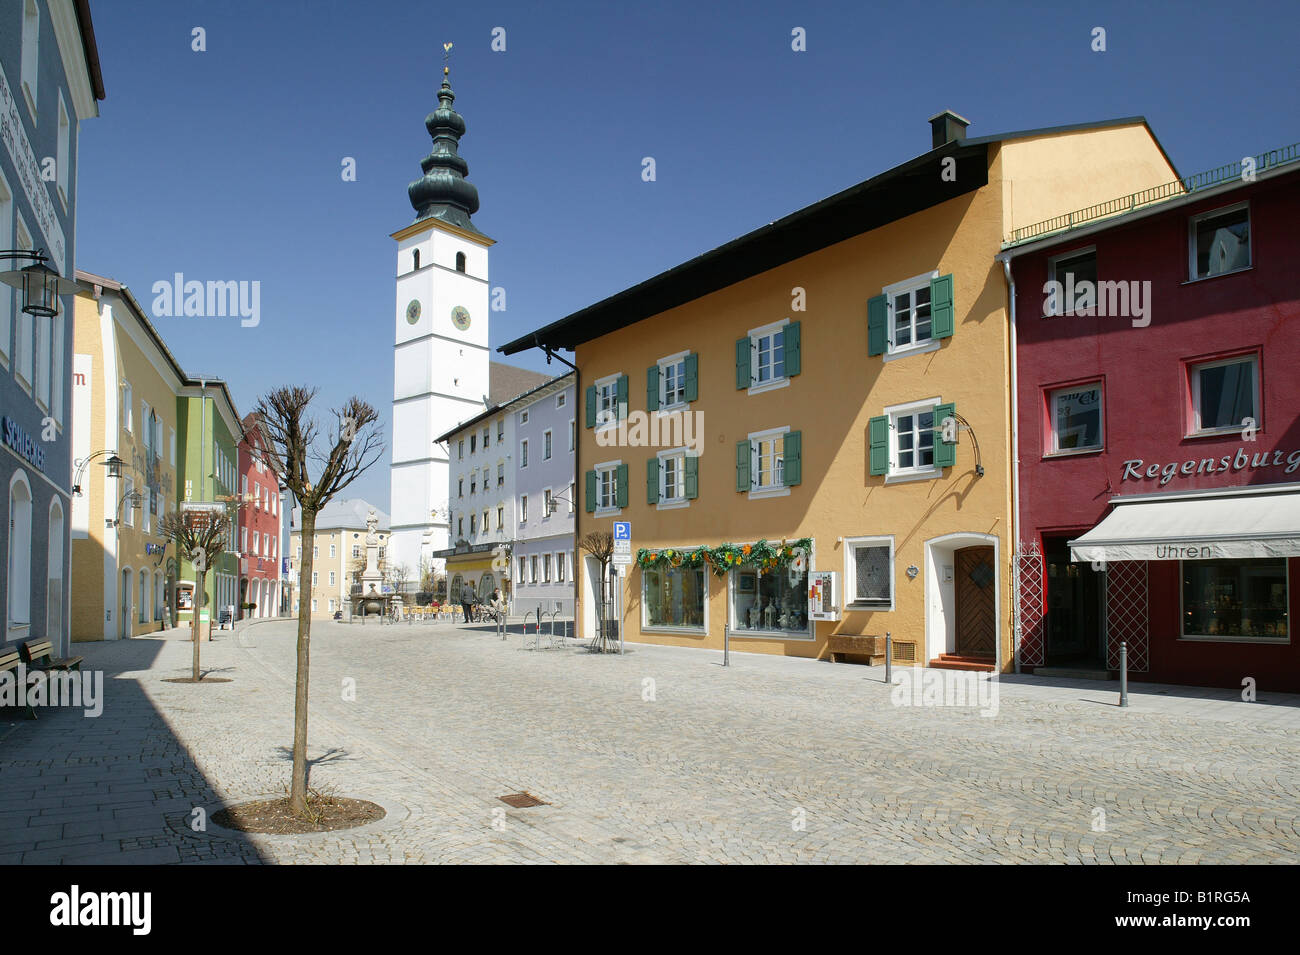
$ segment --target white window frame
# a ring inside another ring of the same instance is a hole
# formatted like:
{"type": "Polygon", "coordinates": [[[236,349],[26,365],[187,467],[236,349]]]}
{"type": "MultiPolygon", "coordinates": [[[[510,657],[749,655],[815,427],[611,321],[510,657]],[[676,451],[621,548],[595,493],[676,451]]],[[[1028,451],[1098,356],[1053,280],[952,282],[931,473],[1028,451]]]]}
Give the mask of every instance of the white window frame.
{"type": "Polygon", "coordinates": [[[551,459],[553,452],[553,433],[552,429],[546,429],[543,433],[543,456],[542,460],[546,461],[551,459]]]}
{"type": "Polygon", "coordinates": [[[570,418],[568,425],[568,451],[572,453],[575,449],[576,443],[576,419],[570,418]]]}
{"type": "Polygon", "coordinates": [[[576,495],[576,481],[571,481],[568,487],[568,513],[572,516],[576,510],[576,505],[575,501],[576,495]]]}
{"type": "Polygon", "coordinates": [[[520,470],[528,468],[528,439],[520,439],[520,470]]]}
{"type": "MultiPolygon", "coordinates": [[[[35,343],[35,325],[33,316],[21,310],[21,293],[16,293],[13,297],[15,308],[16,327],[14,349],[14,364],[18,383],[29,395],[34,393],[35,343]]],[[[32,237],[21,214],[15,214],[14,249],[33,250],[32,237]]]]}
{"type": "MultiPolygon", "coordinates": [[[[1095,245],[1078,248],[1050,257],[1047,264],[1047,276],[1048,282],[1060,282],[1064,295],[1065,284],[1064,279],[1058,278],[1057,269],[1061,262],[1091,254],[1095,262],[1097,250],[1095,245]]],[[[1043,317],[1060,317],[1078,314],[1072,310],[1073,303],[1054,302],[1044,299],[1043,317]],[[1071,306],[1071,310],[1066,310],[1067,303],[1071,306]]],[[[1094,311],[1095,307],[1095,289],[1094,291],[1094,311]]]]}
{"type": "Polygon", "coordinates": [[[750,447],[750,474],[751,484],[748,496],[750,500],[789,496],[792,489],[784,483],[784,436],[792,430],[788,425],[777,428],[751,433],[748,436],[750,447]],[[779,436],[783,438],[782,459],[782,483],[763,486],[757,485],[758,463],[760,451],[759,442],[768,439],[774,438],[779,436]]]}
{"type": "Polygon", "coordinates": [[[551,574],[552,568],[552,554],[548,552],[541,553],[542,583],[552,583],[552,578],[551,574]]]}
{"type": "MultiPolygon", "coordinates": [[[[0,367],[9,369],[11,358],[11,341],[13,334],[13,319],[18,292],[8,286],[2,286],[0,290],[0,367]]],[[[15,248],[13,229],[14,217],[12,192],[4,175],[0,171],[0,249],[15,248]]],[[[6,265],[5,269],[11,269],[12,265],[6,265]]]]}
{"type": "Polygon", "coordinates": [[[851,536],[843,538],[844,552],[844,570],[841,609],[845,612],[886,612],[895,610],[896,600],[896,577],[897,573],[895,539],[893,535],[851,536]],[[890,595],[887,605],[882,602],[874,602],[857,599],[857,591],[855,548],[861,547],[878,547],[883,545],[888,545],[889,555],[890,595]]]}
{"type": "Polygon", "coordinates": [[[529,409],[522,409],[519,414],[519,423],[521,426],[529,424],[529,409]]]}
{"type": "Polygon", "coordinates": [[[554,494],[552,489],[548,487],[543,489],[543,508],[541,520],[548,520],[551,516],[551,503],[554,498],[554,494]]]}
{"type": "Polygon", "coordinates": [[[1189,267],[1187,284],[1239,273],[1253,268],[1254,241],[1253,228],[1253,215],[1251,214],[1249,201],[1242,201],[1203,212],[1189,217],[1188,222],[1188,263],[1189,267]],[[1197,275],[1197,257],[1196,238],[1197,224],[1204,220],[1236,212],[1244,208],[1247,212],[1248,246],[1249,259],[1246,265],[1224,272],[1201,276],[1197,275]]]}
{"type": "MultiPolygon", "coordinates": [[[[922,287],[928,288],[932,279],[939,277],[939,270],[935,269],[881,288],[886,300],[886,350],[882,357],[884,361],[938,350],[941,346],[941,340],[933,336],[933,306],[931,302],[931,335],[922,343],[915,342],[915,320],[912,321],[912,341],[902,346],[896,346],[894,342],[895,327],[894,312],[894,298],[898,295],[914,292],[922,287]]],[[[913,299],[912,306],[913,316],[915,311],[915,303],[913,299]]]]}
{"type": "Polygon", "coordinates": [[[33,124],[39,126],[37,112],[40,64],[40,8],[36,0],[22,0],[21,5],[22,26],[21,31],[20,74],[20,84],[22,95],[31,116],[33,124]]]}
{"type": "Polygon", "coordinates": [[[526,523],[528,519],[528,495],[520,495],[520,512],[519,523],[526,523]]]}
{"type": "MultiPolygon", "coordinates": [[[[907,403],[889,406],[883,410],[888,422],[889,446],[889,467],[885,477],[886,484],[920,480],[932,480],[942,476],[942,469],[936,465],[903,469],[898,468],[897,418],[907,415],[917,415],[926,411],[933,412],[942,402],[941,398],[935,397],[907,403]]],[[[937,434],[932,446],[937,451],[939,443],[937,434]]]]}
{"type": "Polygon", "coordinates": [[[619,406],[617,391],[617,385],[622,373],[615,373],[596,380],[593,384],[596,392],[596,403],[595,430],[600,431],[616,427],[618,420],[626,418],[626,408],[619,406]],[[613,409],[614,414],[603,418],[606,409],[602,407],[606,400],[606,393],[607,388],[609,393],[609,407],[613,409]]]}
{"type": "Polygon", "coordinates": [[[658,411],[665,412],[686,408],[690,404],[686,399],[686,360],[691,354],[690,350],[686,350],[661,358],[657,361],[658,373],[658,411]],[[666,369],[681,364],[680,399],[671,403],[667,401],[666,369]]]}
{"type": "Polygon", "coordinates": [[[1240,422],[1216,428],[1202,428],[1201,421],[1200,370],[1247,362],[1253,365],[1253,382],[1254,386],[1253,409],[1256,429],[1263,429],[1261,384],[1258,352],[1249,352],[1223,358],[1187,363],[1190,393],[1191,427],[1190,433],[1184,436],[1188,438],[1239,433],[1243,427],[1240,422]]]}
{"type": "MultiPolygon", "coordinates": [[[[667,625],[652,625],[648,623],[648,602],[646,598],[646,590],[648,583],[648,576],[644,571],[641,575],[641,591],[640,595],[641,609],[640,621],[642,631],[652,633],[681,633],[706,634],[710,632],[711,579],[712,575],[707,566],[696,568],[679,568],[690,570],[703,570],[703,622],[701,627],[678,627],[667,625]]],[[[682,545],[681,550],[687,550],[699,545],[682,545]]]]}
{"type": "Polygon", "coordinates": [[[566,582],[566,568],[567,564],[565,551],[554,552],[554,563],[556,574],[556,582],[561,584],[566,582]]]}
{"type": "Polygon", "coordinates": [[[1095,454],[1105,450],[1105,406],[1106,402],[1104,382],[1099,378],[1070,385],[1049,387],[1046,389],[1048,422],[1047,450],[1043,457],[1062,457],[1085,454],[1095,454]],[[1060,448],[1058,444],[1059,436],[1057,430],[1056,397],[1060,394],[1073,391],[1088,389],[1096,387],[1100,393],[1101,406],[1099,415],[1100,425],[1100,443],[1096,446],[1090,446],[1083,448],[1060,448]]]}
{"type": "MultiPolygon", "coordinates": [[[[622,509],[617,506],[617,480],[618,468],[624,463],[621,459],[603,462],[594,466],[593,470],[596,474],[596,487],[597,505],[593,516],[600,517],[622,514],[622,509]],[[602,477],[603,473],[611,473],[610,486],[611,491],[610,498],[614,502],[607,506],[601,504],[603,488],[602,477]]],[[[629,505],[631,500],[629,487],[629,505]]]]}
{"type": "Polygon", "coordinates": [[[789,317],[782,320],[749,330],[748,334],[750,341],[750,385],[746,394],[753,395],[788,386],[790,382],[789,376],[784,374],[784,351],[783,355],[783,373],[781,377],[774,377],[766,381],[759,381],[757,377],[759,372],[758,359],[760,338],[778,335],[786,325],[790,324],[789,317]]]}
{"type": "MultiPolygon", "coordinates": [[[[815,623],[808,614],[805,598],[804,611],[807,620],[807,636],[800,636],[798,631],[782,631],[776,634],[765,634],[761,631],[741,630],[734,629],[731,624],[731,613],[735,605],[735,586],[740,568],[731,568],[726,575],[727,599],[725,613],[724,626],[729,636],[751,639],[789,640],[815,642],[815,623]]],[[[815,570],[815,545],[805,557],[805,573],[810,576],[815,570]]],[[[746,544],[755,545],[756,540],[737,542],[737,546],[742,547],[746,544]]],[[[778,569],[776,573],[785,573],[785,569],[778,569]]]]}
{"type": "Polygon", "coordinates": [[[555,408],[560,409],[566,407],[567,401],[567,392],[561,391],[556,397],[555,408]]]}
{"type": "Polygon", "coordinates": [[[67,109],[62,90],[58,92],[57,109],[56,180],[56,192],[65,214],[68,210],[69,195],[70,151],[70,115],[67,109]]]}
{"type": "Polygon", "coordinates": [[[689,449],[685,446],[658,451],[656,456],[659,462],[658,471],[657,510],[679,509],[689,507],[691,500],[685,496],[685,464],[689,449]],[[667,475],[665,464],[669,460],[678,461],[680,469],[676,481],[679,493],[671,498],[666,495],[667,475]]]}

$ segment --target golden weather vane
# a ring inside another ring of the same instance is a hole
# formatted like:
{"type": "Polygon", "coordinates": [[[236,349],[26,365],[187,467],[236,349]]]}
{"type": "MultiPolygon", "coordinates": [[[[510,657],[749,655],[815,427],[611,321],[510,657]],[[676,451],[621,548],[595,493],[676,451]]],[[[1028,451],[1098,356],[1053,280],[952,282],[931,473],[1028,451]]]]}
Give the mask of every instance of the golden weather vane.
{"type": "Polygon", "coordinates": [[[443,44],[444,54],[444,76],[449,75],[449,62],[450,52],[453,46],[452,42],[447,42],[443,44]]]}

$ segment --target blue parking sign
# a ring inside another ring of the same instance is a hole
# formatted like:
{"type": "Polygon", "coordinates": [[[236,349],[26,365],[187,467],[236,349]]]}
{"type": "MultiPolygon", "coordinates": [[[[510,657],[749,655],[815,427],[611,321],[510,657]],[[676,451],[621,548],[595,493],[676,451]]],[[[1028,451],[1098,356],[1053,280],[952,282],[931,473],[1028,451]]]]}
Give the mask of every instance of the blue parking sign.
{"type": "Polygon", "coordinates": [[[630,541],[630,521],[616,521],[613,525],[613,539],[617,541],[620,540],[626,540],[630,541]]]}

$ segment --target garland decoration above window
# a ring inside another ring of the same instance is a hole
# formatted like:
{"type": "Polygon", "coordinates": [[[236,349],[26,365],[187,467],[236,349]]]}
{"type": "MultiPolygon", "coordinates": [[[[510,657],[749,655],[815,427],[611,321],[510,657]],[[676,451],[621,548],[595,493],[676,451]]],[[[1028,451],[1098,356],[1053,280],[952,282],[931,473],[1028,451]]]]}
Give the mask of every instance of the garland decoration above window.
{"type": "Polygon", "coordinates": [[[723,577],[731,570],[743,566],[752,567],[761,572],[791,566],[798,572],[804,571],[812,546],[812,539],[806,537],[791,541],[783,539],[778,545],[763,539],[753,544],[738,545],[725,542],[715,547],[639,549],[636,556],[636,564],[643,569],[709,566],[715,575],[723,577]]]}

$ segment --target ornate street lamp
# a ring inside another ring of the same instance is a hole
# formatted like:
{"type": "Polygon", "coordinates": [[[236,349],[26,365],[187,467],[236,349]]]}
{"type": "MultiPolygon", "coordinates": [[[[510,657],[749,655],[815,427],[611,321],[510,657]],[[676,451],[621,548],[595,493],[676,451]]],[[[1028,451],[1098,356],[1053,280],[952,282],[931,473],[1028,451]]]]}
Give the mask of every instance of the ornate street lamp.
{"type": "Polygon", "coordinates": [[[0,273],[0,282],[22,290],[22,311],[37,317],[53,318],[60,310],[59,296],[75,291],[77,287],[75,282],[65,279],[45,264],[49,260],[43,250],[0,250],[0,257],[12,260],[32,259],[31,264],[21,269],[0,273]]]}
{"type": "Polygon", "coordinates": [[[92,453],[84,458],[74,462],[76,469],[73,485],[70,492],[76,496],[80,496],[82,490],[81,485],[86,469],[91,461],[98,456],[108,454],[108,458],[100,463],[108,469],[108,477],[113,478],[120,478],[122,467],[127,463],[116,455],[115,451],[104,449],[92,453]]]}

